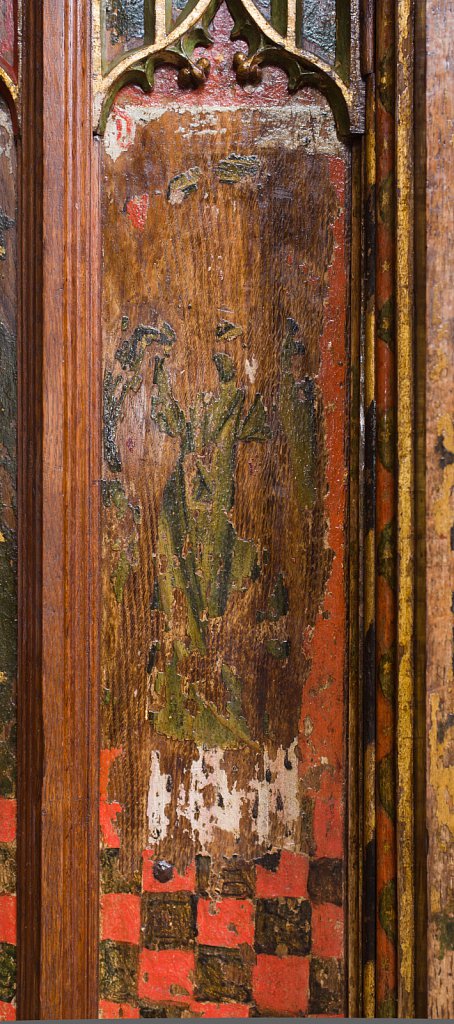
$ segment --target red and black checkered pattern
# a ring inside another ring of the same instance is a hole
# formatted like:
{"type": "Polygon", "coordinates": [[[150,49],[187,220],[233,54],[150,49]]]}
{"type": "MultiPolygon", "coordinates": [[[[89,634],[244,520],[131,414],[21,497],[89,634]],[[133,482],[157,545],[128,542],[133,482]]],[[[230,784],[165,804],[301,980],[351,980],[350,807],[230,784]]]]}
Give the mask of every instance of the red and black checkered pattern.
{"type": "Polygon", "coordinates": [[[221,1017],[343,1015],[343,947],[342,860],[333,858],[315,858],[286,851],[266,856],[251,864],[234,857],[226,861],[216,881],[216,899],[209,898],[209,858],[198,857],[181,876],[163,861],[154,861],[152,851],[144,851],[142,876],[127,885],[119,869],[119,849],[111,848],[102,851],[101,995],[100,1016],[109,1017],[217,1016],[221,1017]]]}
{"type": "Polygon", "coordinates": [[[16,1020],[16,1015],[16,824],[17,808],[15,799],[0,796],[0,1020],[16,1020]]]}

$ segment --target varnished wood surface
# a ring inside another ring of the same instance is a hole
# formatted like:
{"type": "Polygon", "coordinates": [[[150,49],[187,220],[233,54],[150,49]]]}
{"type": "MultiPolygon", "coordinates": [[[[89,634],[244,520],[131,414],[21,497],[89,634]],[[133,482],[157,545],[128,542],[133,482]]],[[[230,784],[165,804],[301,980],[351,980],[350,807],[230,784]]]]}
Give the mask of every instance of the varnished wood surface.
{"type": "Polygon", "coordinates": [[[454,564],[453,540],[454,442],[452,413],[454,406],[453,314],[454,276],[450,241],[454,232],[452,141],[454,102],[452,63],[454,11],[452,2],[428,4],[426,12],[426,369],[426,500],[427,704],[427,806],[428,856],[428,1015],[437,1018],[454,1016],[454,955],[452,947],[452,883],[454,848],[453,796],[452,743],[453,671],[452,654],[452,587],[454,564]]]}
{"type": "Polygon", "coordinates": [[[24,1019],[90,1017],[96,1016],[97,942],[96,886],[97,882],[97,655],[98,429],[96,316],[92,323],[92,305],[99,280],[95,263],[96,207],[91,204],[93,144],[91,131],[90,58],[90,4],[84,0],[58,4],[46,0],[41,4],[24,4],[23,47],[24,56],[23,131],[21,150],[21,313],[20,338],[19,602],[21,609],[19,642],[18,855],[19,880],[18,1015],[24,1019]]]}

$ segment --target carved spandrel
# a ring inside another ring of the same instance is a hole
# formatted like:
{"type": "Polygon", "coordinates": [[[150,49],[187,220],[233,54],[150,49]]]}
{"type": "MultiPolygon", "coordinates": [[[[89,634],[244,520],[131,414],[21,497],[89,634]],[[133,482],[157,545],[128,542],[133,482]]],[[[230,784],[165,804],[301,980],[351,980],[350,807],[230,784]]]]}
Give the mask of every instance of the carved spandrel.
{"type": "Polygon", "coordinates": [[[175,65],[179,70],[179,83],[182,88],[196,88],[205,84],[210,72],[209,51],[213,43],[213,19],[224,1],[233,20],[231,38],[240,41],[233,60],[233,69],[242,85],[257,85],[261,80],[263,68],[274,64],[286,71],[290,92],[310,85],[328,96],[340,134],[344,136],[363,130],[363,90],[359,66],[359,23],[355,0],[349,13],[339,2],[337,9],[334,0],[324,0],[322,5],[300,0],[273,0],[257,3],[253,0],[190,0],[186,3],[164,0],[98,0],[94,7],[95,125],[103,133],[117,90],[133,80],[147,92],[153,88],[155,68],[164,63],[175,65]]]}

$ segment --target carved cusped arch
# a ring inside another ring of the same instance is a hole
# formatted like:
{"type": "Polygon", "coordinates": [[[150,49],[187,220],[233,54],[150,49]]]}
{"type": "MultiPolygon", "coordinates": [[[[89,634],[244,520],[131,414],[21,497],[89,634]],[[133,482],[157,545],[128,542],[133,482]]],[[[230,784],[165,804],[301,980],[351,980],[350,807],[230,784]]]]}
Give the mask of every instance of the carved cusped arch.
{"type": "MultiPolygon", "coordinates": [[[[238,81],[244,84],[259,84],[264,66],[276,65],[286,71],[290,93],[309,85],[326,95],[331,106],[339,133],[343,138],[363,131],[363,86],[359,65],[358,15],[356,0],[327,0],[317,5],[308,0],[224,0],[233,21],[231,39],[247,42],[247,51],[239,49],[234,55],[233,66],[238,81]]],[[[95,129],[102,134],[117,91],[127,83],[137,83],[147,92],[153,89],[155,67],[164,64],[174,65],[178,70],[178,81],[182,88],[196,88],[204,85],[210,70],[209,56],[200,55],[200,47],[208,50],[213,41],[212,22],[223,0],[116,0],[99,0],[95,7],[95,129]]]]}

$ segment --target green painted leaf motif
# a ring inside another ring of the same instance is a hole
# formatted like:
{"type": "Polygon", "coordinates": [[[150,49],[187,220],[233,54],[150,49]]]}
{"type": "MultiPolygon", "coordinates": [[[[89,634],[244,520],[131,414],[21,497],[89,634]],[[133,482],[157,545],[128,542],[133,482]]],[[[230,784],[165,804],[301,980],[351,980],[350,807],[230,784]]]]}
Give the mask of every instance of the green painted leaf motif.
{"type": "Polygon", "coordinates": [[[229,516],[234,503],[237,448],[241,441],[261,441],[269,436],[263,403],[258,395],[244,419],[245,389],[237,387],[235,365],[229,354],[216,352],[213,356],[219,379],[218,392],[197,395],[188,421],[173,397],[171,383],[162,358],[156,357],[154,380],[156,391],[152,401],[151,415],[161,431],[180,438],[180,452],[177,463],[164,488],[163,504],[158,523],[157,565],[166,566],[158,574],[153,606],[165,615],[167,630],[172,629],[175,590],[179,592],[186,606],[188,640],[185,648],[174,638],[172,662],[155,671],[152,665],[153,684],[162,708],[152,713],[156,731],[181,738],[230,747],[252,742],[241,704],[242,683],[228,665],[223,666],[220,676],[226,691],[226,711],[218,708],[182,677],[182,662],[194,651],[206,655],[210,619],[220,617],[225,613],[230,593],[245,589],[259,574],[256,546],[253,541],[238,537],[229,516]]]}
{"type": "Polygon", "coordinates": [[[390,349],[394,350],[394,301],[392,297],[385,301],[378,311],[377,316],[377,336],[388,345],[390,349]]]}
{"type": "Polygon", "coordinates": [[[216,330],[216,338],[222,339],[231,341],[243,335],[243,330],[240,326],[236,325],[229,321],[223,320],[218,323],[216,330]]]}
{"type": "Polygon", "coordinates": [[[390,522],[382,530],[379,538],[377,555],[378,569],[378,574],[384,578],[391,589],[395,589],[395,561],[394,554],[395,534],[394,523],[390,522]]]}
{"type": "Polygon", "coordinates": [[[199,181],[201,174],[201,170],[198,166],[194,166],[176,175],[170,180],[167,190],[167,199],[173,205],[178,205],[186,199],[197,190],[199,181]]]}
{"type": "Polygon", "coordinates": [[[379,919],[385,933],[390,941],[395,945],[397,940],[396,894],[396,884],[395,879],[391,879],[384,886],[379,896],[379,919]]]}
{"type": "Polygon", "coordinates": [[[233,380],[235,376],[235,366],[232,357],[225,353],[215,353],[213,357],[221,382],[227,383],[233,380]]]}
{"type": "Polygon", "coordinates": [[[377,1018],[381,1019],[385,1018],[390,1019],[395,1019],[397,1016],[397,999],[395,990],[390,990],[382,1001],[377,1009],[377,1018]]]}
{"type": "Polygon", "coordinates": [[[239,439],[243,441],[265,441],[270,437],[271,433],[270,427],[267,421],[267,416],[261,395],[257,394],[243,423],[239,435],[239,439]]]}
{"type": "Polygon", "coordinates": [[[389,652],[385,652],[380,659],[378,670],[379,684],[383,694],[388,701],[392,701],[395,693],[394,680],[394,666],[395,664],[394,649],[389,652]]]}
{"type": "Polygon", "coordinates": [[[232,153],[228,158],[220,160],[214,169],[218,178],[221,183],[234,184],[246,178],[254,177],[259,173],[261,164],[259,158],[254,155],[247,155],[243,156],[232,153]]]}
{"type": "Polygon", "coordinates": [[[160,340],[160,333],[157,328],[149,326],[140,325],[135,328],[131,338],[123,340],[116,350],[115,357],[120,364],[123,370],[130,370],[138,368],[142,362],[146,350],[152,343],[160,340]]]}
{"type": "Polygon", "coordinates": [[[151,411],[151,418],[159,427],[160,431],[172,437],[184,436],[186,421],[183,413],[171,392],[170,379],[164,368],[164,357],[156,356],[153,383],[158,386],[158,395],[152,396],[151,411]]]}
{"type": "Polygon", "coordinates": [[[395,417],[393,408],[382,413],[377,420],[377,437],[379,457],[382,464],[389,472],[393,472],[395,460],[395,417]]]}
{"type": "Polygon", "coordinates": [[[226,689],[228,697],[227,700],[227,707],[229,715],[241,730],[245,738],[250,738],[250,731],[243,713],[242,702],[242,685],[241,681],[229,666],[223,663],[221,671],[221,677],[226,689]]]}
{"type": "Polygon", "coordinates": [[[392,220],[394,213],[393,203],[394,199],[394,187],[393,189],[394,179],[392,173],[389,173],[384,179],[381,184],[378,191],[378,208],[380,219],[384,224],[391,225],[392,220]]]}
{"type": "Polygon", "coordinates": [[[378,765],[378,784],[379,798],[382,806],[391,820],[395,821],[395,782],[394,759],[391,753],[382,758],[378,765]]]}

